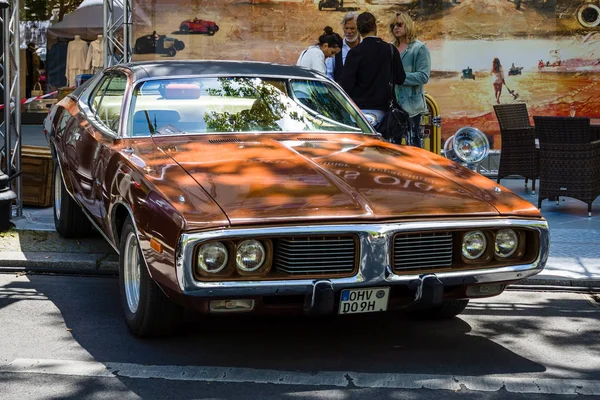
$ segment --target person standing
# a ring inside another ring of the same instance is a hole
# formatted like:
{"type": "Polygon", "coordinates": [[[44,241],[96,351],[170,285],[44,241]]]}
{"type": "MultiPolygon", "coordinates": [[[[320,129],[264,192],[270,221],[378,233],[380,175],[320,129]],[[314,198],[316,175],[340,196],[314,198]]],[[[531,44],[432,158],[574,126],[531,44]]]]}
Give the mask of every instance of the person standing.
{"type": "Polygon", "coordinates": [[[502,91],[502,86],[505,81],[503,69],[499,59],[497,57],[493,59],[491,72],[493,79],[493,84],[495,95],[495,97],[497,104],[500,104],[500,98],[502,91]]]}
{"type": "Polygon", "coordinates": [[[327,25],[324,29],[324,33],[319,38],[318,43],[304,50],[299,57],[296,65],[306,67],[314,70],[323,74],[326,74],[325,59],[334,56],[341,51],[342,43],[342,39],[340,35],[334,32],[332,28],[327,25]]]}
{"type": "Polygon", "coordinates": [[[340,52],[333,57],[326,59],[326,72],[328,77],[334,80],[339,84],[341,84],[343,68],[348,52],[360,43],[360,36],[358,32],[356,22],[358,15],[356,12],[347,12],[343,18],[341,24],[344,34],[343,44],[340,52]]]}
{"type": "Polygon", "coordinates": [[[40,80],[40,76],[41,60],[38,54],[34,43],[30,42],[26,49],[26,98],[31,98],[31,92],[40,80]]]}
{"type": "Polygon", "coordinates": [[[373,116],[375,120],[373,125],[377,126],[381,121],[390,107],[392,91],[389,83],[402,84],[405,80],[405,74],[398,50],[392,45],[377,37],[377,24],[375,16],[368,12],[363,12],[357,18],[357,29],[362,38],[361,43],[349,51],[344,66],[342,78],[342,87],[362,111],[373,116]]]}
{"type": "Polygon", "coordinates": [[[410,131],[407,140],[408,144],[423,148],[423,143],[420,130],[420,118],[422,113],[427,113],[428,111],[425,99],[424,85],[429,81],[431,70],[431,60],[430,53],[426,45],[417,39],[417,33],[412,18],[405,12],[396,12],[390,24],[390,30],[394,38],[394,43],[399,51],[406,77],[404,83],[395,87],[396,100],[410,116],[410,131]]]}

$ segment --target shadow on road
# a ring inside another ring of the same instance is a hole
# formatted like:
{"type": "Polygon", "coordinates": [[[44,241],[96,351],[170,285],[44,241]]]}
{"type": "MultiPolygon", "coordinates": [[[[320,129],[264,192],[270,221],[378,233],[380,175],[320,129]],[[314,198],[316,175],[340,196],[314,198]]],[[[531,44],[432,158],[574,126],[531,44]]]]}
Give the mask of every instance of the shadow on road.
{"type": "MultiPolygon", "coordinates": [[[[123,321],[119,304],[117,280],[110,278],[83,279],[75,277],[56,277],[31,275],[28,282],[14,282],[0,289],[0,309],[13,302],[49,299],[58,310],[41,319],[40,336],[65,341],[65,346],[72,346],[72,338],[97,361],[161,365],[190,365],[240,367],[292,371],[349,371],[379,373],[456,374],[459,368],[462,375],[506,374],[545,371],[544,366],[527,359],[484,337],[470,334],[472,327],[461,318],[441,321],[417,321],[395,314],[385,314],[319,318],[309,317],[238,317],[230,318],[189,315],[178,336],[166,339],[140,340],[130,335],[123,321]],[[61,329],[60,335],[50,333],[61,329]],[[494,362],[483,362],[483,358],[494,362]]],[[[505,325],[504,330],[508,332],[514,327],[505,325]]],[[[532,324],[525,329],[536,329],[532,324]]],[[[51,356],[60,359],[61,354],[51,356]]]]}

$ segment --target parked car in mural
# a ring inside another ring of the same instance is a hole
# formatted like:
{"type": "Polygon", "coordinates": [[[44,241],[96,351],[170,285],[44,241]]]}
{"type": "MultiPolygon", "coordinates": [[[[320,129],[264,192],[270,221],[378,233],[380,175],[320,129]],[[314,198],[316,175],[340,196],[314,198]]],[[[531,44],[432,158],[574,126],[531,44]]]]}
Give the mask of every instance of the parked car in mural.
{"type": "Polygon", "coordinates": [[[182,22],[181,23],[179,28],[180,32],[185,34],[192,33],[204,33],[212,36],[219,30],[219,26],[215,22],[201,19],[197,18],[192,18],[194,19],[189,19],[182,22]]]}
{"type": "Polygon", "coordinates": [[[522,73],[523,67],[518,67],[513,64],[510,68],[508,72],[509,77],[510,76],[521,75],[522,73]]]}
{"type": "Polygon", "coordinates": [[[344,0],[320,0],[318,3],[318,10],[321,11],[325,10],[342,11],[344,12],[349,11],[354,11],[360,8],[355,6],[350,7],[344,5],[344,0]]]}
{"type": "Polygon", "coordinates": [[[134,46],[134,54],[149,54],[153,53],[158,54],[164,54],[172,57],[176,55],[177,51],[182,51],[185,47],[185,43],[177,39],[154,33],[152,34],[142,36],[137,39],[134,46]]]}
{"type": "MultiPolygon", "coordinates": [[[[549,239],[547,224],[536,207],[482,175],[429,151],[385,142],[338,86],[318,73],[298,67],[263,63],[224,61],[157,61],[120,65],[106,69],[57,104],[48,115],[44,127],[54,160],[54,217],[57,231],[64,237],[82,237],[95,226],[120,255],[119,287],[126,324],[135,335],[152,336],[173,333],[186,306],[204,313],[270,313],[341,314],[409,310],[428,317],[445,318],[462,313],[470,299],[498,295],[511,284],[542,271],[547,258],[549,239]]],[[[468,158],[469,142],[454,147],[468,158]]]]}
{"type": "Polygon", "coordinates": [[[473,72],[472,68],[468,67],[462,70],[461,80],[462,79],[470,79],[475,80],[475,76],[473,73],[473,72]]]}

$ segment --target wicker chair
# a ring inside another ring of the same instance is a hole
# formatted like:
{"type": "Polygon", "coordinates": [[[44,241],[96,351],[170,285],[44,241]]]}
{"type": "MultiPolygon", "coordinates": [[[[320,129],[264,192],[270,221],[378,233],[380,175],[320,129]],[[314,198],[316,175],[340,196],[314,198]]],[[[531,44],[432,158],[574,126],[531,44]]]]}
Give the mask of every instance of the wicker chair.
{"type": "Polygon", "coordinates": [[[541,210],[542,199],[557,199],[561,196],[571,197],[582,201],[588,204],[588,215],[591,216],[592,203],[600,194],[600,140],[593,141],[595,135],[590,128],[590,118],[552,117],[542,117],[534,116],[536,129],[540,142],[540,185],[538,206],[541,210]]]}
{"type": "Polygon", "coordinates": [[[535,128],[530,125],[529,117],[526,104],[522,103],[516,103],[514,104],[506,104],[494,105],[494,110],[500,126],[502,143],[497,181],[499,183],[502,178],[511,175],[519,175],[525,177],[525,186],[527,186],[528,179],[532,179],[532,191],[535,195],[536,180],[539,176],[540,169],[539,158],[539,151],[535,145],[535,128]]]}

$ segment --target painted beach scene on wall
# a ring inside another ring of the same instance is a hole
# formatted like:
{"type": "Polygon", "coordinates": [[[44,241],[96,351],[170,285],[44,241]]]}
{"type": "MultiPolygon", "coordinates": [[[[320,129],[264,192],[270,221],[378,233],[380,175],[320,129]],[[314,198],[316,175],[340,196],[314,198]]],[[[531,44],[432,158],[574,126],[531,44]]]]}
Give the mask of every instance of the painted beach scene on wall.
{"type": "Polygon", "coordinates": [[[303,50],[317,41],[325,26],[332,26],[337,33],[342,33],[340,23],[346,11],[372,12],[378,18],[378,36],[392,42],[389,24],[396,11],[407,11],[414,19],[419,32],[418,37],[430,50],[432,61],[431,79],[424,89],[438,102],[442,119],[442,141],[464,126],[474,126],[486,133],[494,149],[501,148],[498,125],[493,109],[495,100],[491,72],[492,60],[498,57],[503,67],[506,84],[499,99],[501,103],[525,102],[531,115],[568,115],[571,107],[575,107],[578,116],[600,117],[600,0],[284,0],[133,0],[133,42],[156,41],[159,52],[134,51],[134,61],[161,59],[224,59],[247,60],[294,64],[303,50]]]}

